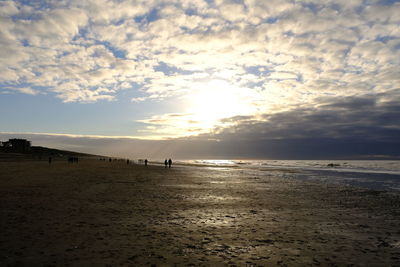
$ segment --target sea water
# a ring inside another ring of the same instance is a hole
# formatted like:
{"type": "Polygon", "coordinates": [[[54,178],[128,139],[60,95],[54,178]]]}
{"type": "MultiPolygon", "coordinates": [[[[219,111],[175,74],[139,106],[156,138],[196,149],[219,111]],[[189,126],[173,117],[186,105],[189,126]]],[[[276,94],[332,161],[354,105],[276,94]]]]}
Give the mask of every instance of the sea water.
{"type": "Polygon", "coordinates": [[[279,168],[279,177],[290,179],[299,179],[314,182],[318,182],[360,187],[378,190],[393,191],[400,192],[400,161],[390,160],[188,160],[179,162],[185,165],[198,166],[206,166],[212,168],[229,168],[238,169],[253,174],[262,175],[269,171],[275,171],[279,168]]]}

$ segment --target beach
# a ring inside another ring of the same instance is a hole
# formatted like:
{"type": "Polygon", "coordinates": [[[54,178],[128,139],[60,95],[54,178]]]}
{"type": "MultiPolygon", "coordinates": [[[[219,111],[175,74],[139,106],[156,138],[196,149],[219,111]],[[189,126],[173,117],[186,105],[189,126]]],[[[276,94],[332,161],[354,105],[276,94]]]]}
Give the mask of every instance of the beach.
{"type": "Polygon", "coordinates": [[[400,266],[400,194],[391,192],[281,178],[284,173],[300,171],[277,168],[271,168],[262,175],[252,175],[238,168],[228,167],[174,166],[170,169],[161,166],[128,164],[124,161],[103,161],[92,159],[84,159],[76,163],[55,160],[51,165],[44,161],[14,161],[0,162],[0,263],[4,266],[185,266],[400,266]]]}

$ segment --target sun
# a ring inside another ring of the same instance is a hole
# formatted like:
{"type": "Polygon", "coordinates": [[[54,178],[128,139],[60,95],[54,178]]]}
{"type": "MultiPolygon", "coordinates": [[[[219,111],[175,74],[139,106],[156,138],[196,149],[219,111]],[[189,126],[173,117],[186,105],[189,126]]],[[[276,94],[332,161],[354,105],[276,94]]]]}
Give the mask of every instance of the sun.
{"type": "Polygon", "coordinates": [[[249,114],[253,109],[244,90],[243,89],[233,85],[224,80],[213,80],[208,82],[195,84],[192,92],[189,98],[188,113],[191,114],[191,118],[197,123],[199,127],[207,128],[211,128],[220,122],[222,119],[232,117],[238,115],[242,115],[249,114]]]}

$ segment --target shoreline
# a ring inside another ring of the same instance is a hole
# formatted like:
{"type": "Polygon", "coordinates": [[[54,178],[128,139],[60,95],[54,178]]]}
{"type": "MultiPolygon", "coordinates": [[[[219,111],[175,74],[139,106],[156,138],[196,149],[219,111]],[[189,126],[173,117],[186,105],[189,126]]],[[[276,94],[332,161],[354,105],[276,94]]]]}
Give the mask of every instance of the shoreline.
{"type": "Polygon", "coordinates": [[[0,260],[6,265],[162,265],[189,265],[204,266],[219,265],[232,266],[255,265],[337,265],[394,266],[400,263],[400,195],[395,193],[284,179],[280,177],[287,171],[280,169],[271,170],[262,176],[242,174],[239,169],[221,170],[202,168],[177,168],[165,169],[161,166],[128,165],[123,162],[104,162],[96,160],[84,160],[78,164],[70,164],[56,161],[49,166],[46,162],[0,162],[0,205],[1,215],[0,260]]]}

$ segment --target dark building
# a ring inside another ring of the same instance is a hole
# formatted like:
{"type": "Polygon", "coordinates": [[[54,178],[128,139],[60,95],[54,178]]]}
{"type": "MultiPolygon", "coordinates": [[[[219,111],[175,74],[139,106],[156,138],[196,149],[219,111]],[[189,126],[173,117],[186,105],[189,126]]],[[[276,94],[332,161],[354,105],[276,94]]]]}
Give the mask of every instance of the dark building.
{"type": "Polygon", "coordinates": [[[31,146],[31,142],[25,139],[9,139],[9,141],[8,141],[11,146],[12,151],[17,152],[26,152],[30,151],[31,146]]]}

